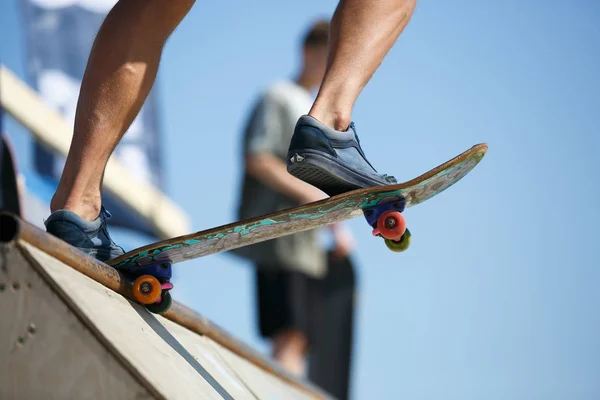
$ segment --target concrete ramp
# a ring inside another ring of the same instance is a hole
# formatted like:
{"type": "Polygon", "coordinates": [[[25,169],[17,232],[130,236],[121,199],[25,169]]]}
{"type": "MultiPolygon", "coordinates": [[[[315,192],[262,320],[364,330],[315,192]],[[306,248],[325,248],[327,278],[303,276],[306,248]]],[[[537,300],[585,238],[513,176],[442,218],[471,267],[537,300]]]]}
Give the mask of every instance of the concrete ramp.
{"type": "MultiPolygon", "coordinates": [[[[15,217],[19,228],[14,236],[5,217],[0,219],[0,356],[0,399],[240,399],[312,399],[329,397],[317,388],[290,376],[271,363],[202,318],[193,318],[189,315],[153,314],[113,289],[68,264],[74,257],[56,257],[65,245],[15,217]],[[40,243],[55,243],[51,252],[41,248],[40,243]],[[176,320],[193,322],[180,324],[176,320]]],[[[108,268],[105,273],[115,271],[97,262],[97,268],[108,268]]],[[[95,262],[88,258],[81,265],[95,262]]],[[[175,313],[180,305],[174,305],[175,313]]]]}

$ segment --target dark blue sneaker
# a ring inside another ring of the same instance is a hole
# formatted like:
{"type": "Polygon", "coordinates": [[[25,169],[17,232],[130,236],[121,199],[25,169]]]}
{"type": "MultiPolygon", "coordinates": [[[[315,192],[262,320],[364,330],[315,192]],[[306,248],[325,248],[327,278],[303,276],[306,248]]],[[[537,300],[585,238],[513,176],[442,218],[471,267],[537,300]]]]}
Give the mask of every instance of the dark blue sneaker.
{"type": "Polygon", "coordinates": [[[87,221],[70,211],[66,210],[60,210],[53,213],[44,222],[47,232],[59,238],[91,256],[101,261],[105,261],[124,254],[124,250],[115,244],[109,235],[106,220],[111,219],[111,214],[102,205],[100,214],[93,222],[87,221]]]}
{"type": "Polygon", "coordinates": [[[394,177],[378,173],[372,165],[368,162],[362,149],[353,122],[346,131],[337,131],[323,124],[311,116],[305,115],[298,120],[290,145],[287,157],[287,169],[290,174],[316,187],[331,196],[362,188],[394,184],[398,182],[394,177]]]}

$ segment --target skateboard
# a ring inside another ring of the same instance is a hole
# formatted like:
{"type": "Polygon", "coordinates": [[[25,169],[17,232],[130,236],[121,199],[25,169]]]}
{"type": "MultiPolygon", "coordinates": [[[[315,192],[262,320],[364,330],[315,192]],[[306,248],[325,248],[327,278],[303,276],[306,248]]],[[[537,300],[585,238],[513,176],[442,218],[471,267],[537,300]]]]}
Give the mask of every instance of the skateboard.
{"type": "Polygon", "coordinates": [[[133,296],[151,312],[162,313],[169,309],[172,301],[169,291],[174,287],[170,281],[173,264],[285,236],[362,216],[370,227],[374,236],[381,237],[388,248],[395,252],[403,252],[410,246],[411,236],[402,213],[407,208],[422,203],[444,191],[467,175],[481,160],[487,152],[488,144],[478,144],[446,162],[407,182],[354,190],[315,202],[265,215],[154,243],[136,249],[106,262],[131,279],[133,296]]]}
{"type": "Polygon", "coordinates": [[[12,146],[8,138],[5,134],[0,133],[0,209],[2,210],[9,211],[18,216],[22,217],[22,211],[20,191],[18,179],[18,172],[12,146]]]}

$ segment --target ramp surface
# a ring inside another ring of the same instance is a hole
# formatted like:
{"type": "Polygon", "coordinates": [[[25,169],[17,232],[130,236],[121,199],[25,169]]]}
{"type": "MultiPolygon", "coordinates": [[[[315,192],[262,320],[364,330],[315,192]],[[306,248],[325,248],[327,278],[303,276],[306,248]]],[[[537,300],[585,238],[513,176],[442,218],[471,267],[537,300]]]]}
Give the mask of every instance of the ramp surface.
{"type": "Polygon", "coordinates": [[[38,398],[63,399],[69,398],[88,399],[305,399],[328,398],[325,394],[300,381],[295,382],[241,356],[216,340],[193,331],[160,315],[156,315],[24,240],[7,241],[4,234],[4,242],[0,246],[0,311],[3,321],[0,325],[0,399],[38,398]]]}

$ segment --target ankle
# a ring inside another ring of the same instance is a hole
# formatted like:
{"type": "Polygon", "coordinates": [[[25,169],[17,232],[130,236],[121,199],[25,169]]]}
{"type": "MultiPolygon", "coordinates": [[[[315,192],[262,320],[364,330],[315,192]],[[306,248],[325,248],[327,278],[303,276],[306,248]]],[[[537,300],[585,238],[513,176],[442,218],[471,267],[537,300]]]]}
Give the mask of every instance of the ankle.
{"type": "Polygon", "coordinates": [[[79,197],[73,196],[67,197],[62,195],[58,190],[52,198],[50,204],[50,211],[53,212],[60,210],[67,210],[76,214],[85,220],[92,221],[96,219],[100,213],[101,205],[101,196],[83,196],[79,197]]]}
{"type": "Polygon", "coordinates": [[[316,119],[325,125],[338,131],[346,131],[351,123],[351,118],[349,114],[337,111],[333,111],[321,109],[317,107],[313,107],[310,111],[308,115],[316,119]]]}

